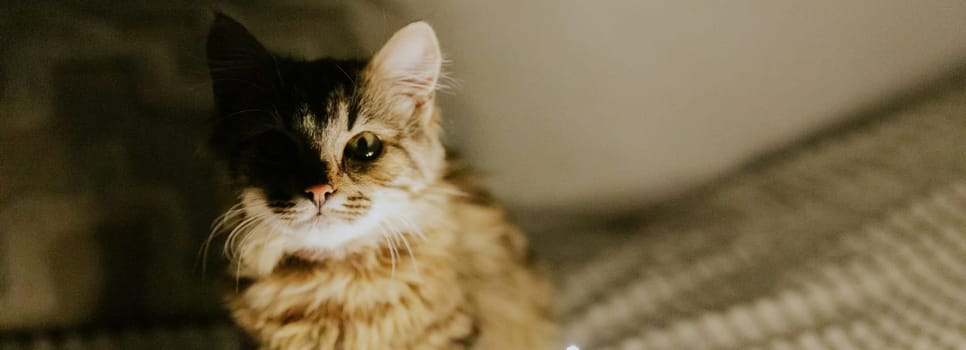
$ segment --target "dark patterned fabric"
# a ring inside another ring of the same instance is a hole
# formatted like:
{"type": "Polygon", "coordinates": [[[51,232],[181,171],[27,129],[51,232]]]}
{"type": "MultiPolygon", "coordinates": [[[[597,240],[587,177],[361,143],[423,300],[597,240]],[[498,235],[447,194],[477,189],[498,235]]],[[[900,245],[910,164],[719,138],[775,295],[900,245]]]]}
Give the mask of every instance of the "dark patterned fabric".
{"type": "MultiPolygon", "coordinates": [[[[347,24],[358,11],[338,2],[314,1],[238,5],[227,3],[215,5],[195,2],[13,1],[0,5],[0,332],[9,333],[40,329],[81,327],[216,317],[220,312],[218,292],[211,286],[221,267],[213,260],[204,265],[198,253],[213,221],[229,198],[203,143],[209,128],[211,92],[204,52],[204,39],[214,7],[248,22],[275,49],[309,57],[321,55],[349,56],[368,52],[356,43],[363,40],[347,24]]],[[[210,255],[215,258],[221,251],[215,247],[210,255]]]]}

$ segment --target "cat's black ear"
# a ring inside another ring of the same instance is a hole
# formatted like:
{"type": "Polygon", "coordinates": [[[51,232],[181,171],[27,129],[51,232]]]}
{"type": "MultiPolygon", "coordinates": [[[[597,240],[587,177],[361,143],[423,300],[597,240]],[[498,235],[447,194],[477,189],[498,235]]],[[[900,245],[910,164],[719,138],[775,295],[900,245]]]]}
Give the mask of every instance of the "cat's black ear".
{"type": "Polygon", "coordinates": [[[215,13],[215,18],[208,35],[206,44],[208,65],[216,104],[223,112],[238,111],[254,108],[270,96],[274,81],[274,61],[271,55],[245,27],[236,21],[220,13],[215,13]]]}

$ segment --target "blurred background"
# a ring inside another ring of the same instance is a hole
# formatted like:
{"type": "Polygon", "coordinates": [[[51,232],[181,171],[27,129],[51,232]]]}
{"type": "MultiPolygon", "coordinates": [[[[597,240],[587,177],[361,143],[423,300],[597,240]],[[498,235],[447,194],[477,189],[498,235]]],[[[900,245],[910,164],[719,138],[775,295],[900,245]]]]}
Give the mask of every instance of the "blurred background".
{"type": "Polygon", "coordinates": [[[441,99],[449,142],[462,151],[526,228],[559,276],[582,262],[588,251],[622,242],[621,226],[629,212],[636,212],[702,186],[771,150],[842,122],[896,96],[915,90],[966,66],[966,2],[959,0],[822,0],[791,2],[757,1],[598,1],[554,0],[518,1],[351,1],[197,2],[11,0],[0,3],[0,338],[25,339],[37,332],[60,334],[102,327],[124,328],[188,322],[207,324],[223,319],[214,283],[221,271],[202,272],[199,250],[212,222],[231,198],[203,147],[211,99],[203,48],[212,8],[236,17],[272,49],[305,58],[370,56],[398,27],[417,19],[428,20],[437,30],[455,85],[441,99]]]}

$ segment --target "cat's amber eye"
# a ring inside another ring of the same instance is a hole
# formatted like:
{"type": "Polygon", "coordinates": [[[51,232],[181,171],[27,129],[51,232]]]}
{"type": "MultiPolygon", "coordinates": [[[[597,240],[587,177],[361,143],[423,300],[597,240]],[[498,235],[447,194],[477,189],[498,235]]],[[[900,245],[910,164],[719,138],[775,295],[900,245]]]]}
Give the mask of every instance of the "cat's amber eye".
{"type": "Polygon", "coordinates": [[[345,151],[345,156],[351,159],[359,161],[371,161],[377,158],[383,151],[383,143],[376,135],[370,132],[362,132],[351,139],[346,146],[345,151]]]}

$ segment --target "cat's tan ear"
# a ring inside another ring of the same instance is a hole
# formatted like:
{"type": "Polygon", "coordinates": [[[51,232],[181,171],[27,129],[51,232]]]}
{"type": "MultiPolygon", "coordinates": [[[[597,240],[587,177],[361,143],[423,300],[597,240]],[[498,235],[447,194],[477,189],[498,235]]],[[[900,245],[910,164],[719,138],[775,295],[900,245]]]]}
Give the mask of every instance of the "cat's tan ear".
{"type": "Polygon", "coordinates": [[[402,94],[413,98],[415,106],[419,106],[432,99],[438,83],[442,62],[442,57],[436,35],[430,25],[421,21],[412,23],[397,31],[379,51],[372,60],[369,66],[371,79],[394,94],[402,94]]]}

